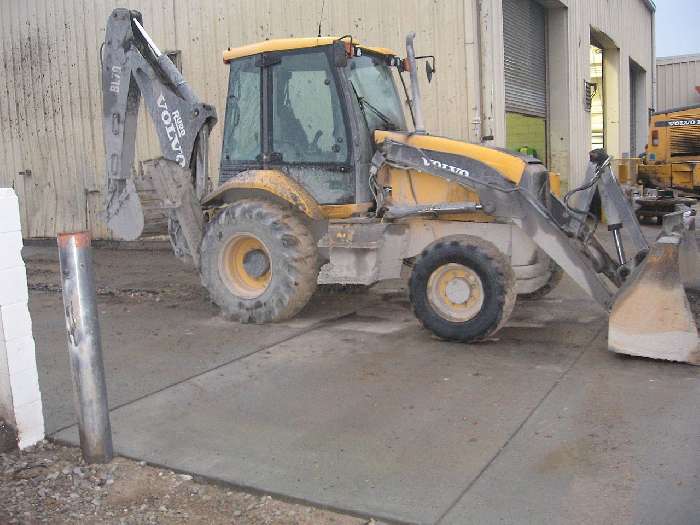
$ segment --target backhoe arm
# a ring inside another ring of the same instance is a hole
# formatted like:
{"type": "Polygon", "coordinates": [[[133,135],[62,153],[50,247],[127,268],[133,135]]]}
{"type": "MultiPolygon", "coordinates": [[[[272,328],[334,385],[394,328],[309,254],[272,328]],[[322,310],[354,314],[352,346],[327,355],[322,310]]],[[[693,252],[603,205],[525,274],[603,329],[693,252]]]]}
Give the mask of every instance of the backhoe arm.
{"type": "Polygon", "coordinates": [[[134,163],[137,120],[140,98],[143,94],[145,106],[155,126],[164,159],[189,172],[198,198],[205,193],[207,184],[206,161],[209,131],[216,121],[216,111],[212,106],[201,103],[168,56],[160,51],[143,28],[141,14],[127,9],[115,9],[108,19],[102,57],[103,128],[106,159],[107,183],[106,208],[106,222],[117,237],[129,240],[137,239],[143,229],[143,212],[132,178],[134,163]]]}

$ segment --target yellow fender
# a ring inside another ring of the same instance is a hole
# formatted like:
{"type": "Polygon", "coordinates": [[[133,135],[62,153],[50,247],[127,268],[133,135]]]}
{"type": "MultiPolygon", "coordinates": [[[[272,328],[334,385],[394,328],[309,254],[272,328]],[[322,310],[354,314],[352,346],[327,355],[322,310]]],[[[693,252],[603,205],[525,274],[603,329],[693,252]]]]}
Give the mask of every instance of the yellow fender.
{"type": "Polygon", "coordinates": [[[270,194],[291,204],[310,218],[316,220],[320,220],[325,218],[322,208],[312,196],[300,185],[282,172],[277,170],[248,170],[240,173],[205,196],[202,202],[203,206],[219,205],[233,202],[240,199],[258,196],[262,193],[270,194]]]}

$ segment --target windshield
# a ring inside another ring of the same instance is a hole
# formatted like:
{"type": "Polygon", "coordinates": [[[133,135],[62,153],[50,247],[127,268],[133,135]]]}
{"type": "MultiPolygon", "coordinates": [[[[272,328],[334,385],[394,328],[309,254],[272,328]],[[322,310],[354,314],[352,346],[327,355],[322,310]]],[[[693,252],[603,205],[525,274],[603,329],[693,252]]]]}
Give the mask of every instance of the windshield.
{"type": "Polygon", "coordinates": [[[406,130],[406,124],[401,102],[392,75],[390,68],[385,62],[384,57],[368,54],[350,59],[349,64],[349,78],[357,95],[367,121],[368,127],[372,133],[378,129],[406,130]]]}

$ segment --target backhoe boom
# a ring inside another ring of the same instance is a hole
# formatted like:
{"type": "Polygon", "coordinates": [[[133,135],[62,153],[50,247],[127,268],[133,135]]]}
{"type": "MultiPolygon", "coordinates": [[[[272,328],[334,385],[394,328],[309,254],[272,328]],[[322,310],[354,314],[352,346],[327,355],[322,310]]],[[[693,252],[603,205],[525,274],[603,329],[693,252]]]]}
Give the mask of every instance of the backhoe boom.
{"type": "Polygon", "coordinates": [[[129,240],[137,239],[143,229],[143,215],[132,177],[134,166],[137,119],[141,95],[155,126],[163,158],[190,172],[197,197],[201,197],[207,189],[206,159],[209,131],[217,120],[215,107],[201,103],[168,56],[160,51],[142,27],[140,13],[126,9],[115,9],[108,20],[102,59],[103,125],[107,172],[106,223],[118,237],[129,240]]]}

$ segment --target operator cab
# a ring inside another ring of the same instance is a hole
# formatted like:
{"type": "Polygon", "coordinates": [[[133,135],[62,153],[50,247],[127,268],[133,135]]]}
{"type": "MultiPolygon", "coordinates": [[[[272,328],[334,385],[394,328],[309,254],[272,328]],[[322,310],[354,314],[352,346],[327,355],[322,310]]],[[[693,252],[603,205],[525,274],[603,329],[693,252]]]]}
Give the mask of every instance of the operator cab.
{"type": "Polygon", "coordinates": [[[325,38],[273,40],[224,52],[224,60],[230,68],[220,172],[220,184],[246,170],[273,169],[283,171],[303,186],[322,205],[363,203],[372,201],[368,183],[369,164],[375,148],[373,135],[376,130],[407,131],[402,103],[392,73],[401,61],[388,49],[361,47],[345,39],[325,38]]]}

